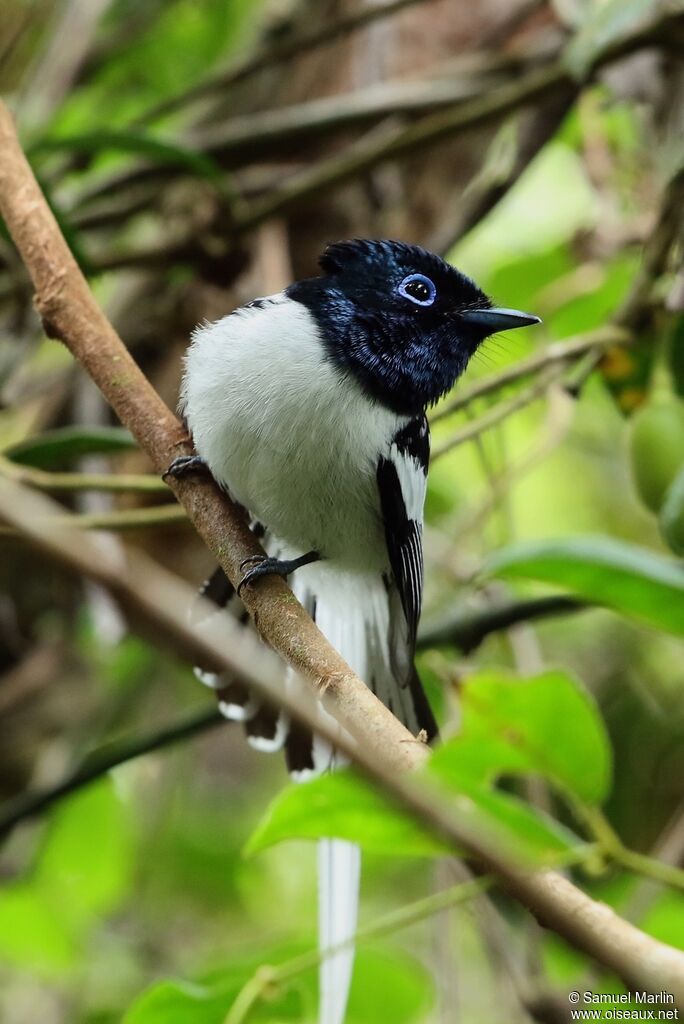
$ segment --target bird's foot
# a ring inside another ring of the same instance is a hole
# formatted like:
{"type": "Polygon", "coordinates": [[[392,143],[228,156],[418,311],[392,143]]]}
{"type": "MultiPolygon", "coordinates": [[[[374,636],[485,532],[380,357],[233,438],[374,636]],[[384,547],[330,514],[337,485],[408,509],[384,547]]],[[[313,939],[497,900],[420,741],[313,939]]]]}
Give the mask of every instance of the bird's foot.
{"type": "Polygon", "coordinates": [[[168,478],[181,479],[192,473],[199,473],[208,474],[209,470],[205,461],[199,455],[186,455],[180,456],[173,460],[167,469],[162,475],[162,480],[166,481],[168,478]]]}
{"type": "Polygon", "coordinates": [[[252,566],[245,573],[237,588],[238,597],[244,585],[250,585],[263,576],[272,575],[277,575],[284,578],[302,566],[320,560],[319,552],[311,551],[295,559],[282,560],[264,555],[257,555],[251,556],[243,561],[240,566],[241,571],[248,565],[252,566]]]}

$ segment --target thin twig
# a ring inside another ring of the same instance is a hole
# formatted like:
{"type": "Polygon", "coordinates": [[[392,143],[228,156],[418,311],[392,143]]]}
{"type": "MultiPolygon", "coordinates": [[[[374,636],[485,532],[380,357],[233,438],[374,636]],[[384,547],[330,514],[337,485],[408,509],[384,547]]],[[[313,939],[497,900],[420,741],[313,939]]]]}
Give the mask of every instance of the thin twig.
{"type": "Polygon", "coordinates": [[[291,209],[321,190],[339,186],[387,161],[436,144],[444,139],[474,126],[487,123],[531,102],[561,84],[567,84],[567,73],[556,63],[537,69],[451,108],[430,115],[407,127],[373,136],[369,141],[343,153],[323,160],[312,168],[294,176],[276,192],[253,204],[237,221],[236,230],[241,233],[286,209],[291,209]]]}
{"type": "MultiPolygon", "coordinates": [[[[562,90],[568,106],[582,84],[574,78],[562,56],[540,67],[533,65],[526,73],[514,65],[507,81],[493,90],[488,87],[473,98],[426,117],[407,128],[401,128],[387,138],[364,147],[355,147],[353,154],[335,155],[288,181],[280,191],[258,203],[243,217],[238,218],[235,227],[237,233],[249,230],[269,217],[299,202],[324,188],[335,186],[386,161],[438,142],[444,138],[501,116],[538,98],[562,90]]],[[[655,22],[627,35],[596,55],[592,64],[585,72],[584,81],[588,82],[599,68],[645,46],[667,43],[669,29],[680,24],[682,15],[676,11],[666,12],[655,22]]],[[[158,170],[150,166],[123,172],[118,187],[125,187],[158,170]]],[[[279,147],[285,144],[288,130],[295,133],[305,130],[306,116],[290,118],[290,127],[283,125],[285,135],[279,137],[279,147]]],[[[328,105],[324,124],[336,107],[344,123],[343,99],[321,101],[328,105]]],[[[255,116],[270,119],[277,125],[280,118],[291,116],[286,113],[271,112],[255,116]]],[[[102,185],[109,195],[118,185],[115,179],[102,185]]],[[[377,5],[363,9],[371,18],[381,9],[377,5]]],[[[234,139],[239,153],[240,139],[234,139]]],[[[100,185],[91,196],[100,194],[100,185]]],[[[226,142],[231,142],[229,126],[226,142]]],[[[352,109],[358,101],[351,98],[352,109]]]]}
{"type": "MultiPolygon", "coordinates": [[[[46,529],[61,526],[74,522],[82,529],[90,530],[123,531],[156,528],[189,523],[186,511],[176,504],[166,504],[164,505],[102,512],[84,513],[73,516],[67,513],[58,515],[43,524],[46,529]]],[[[10,527],[0,527],[0,536],[20,536],[17,530],[10,527]]]]}
{"type": "Polygon", "coordinates": [[[654,283],[665,269],[674,240],[682,237],[684,198],[684,165],[671,178],[665,190],[655,225],[644,247],[640,269],[627,297],[615,317],[615,322],[633,330],[643,329],[644,323],[650,312],[650,303],[654,283]]]}
{"type": "MultiPolygon", "coordinates": [[[[183,136],[183,150],[210,157],[225,168],[243,167],[257,160],[282,159],[284,153],[300,151],[303,145],[313,142],[319,143],[335,133],[363,129],[388,118],[414,117],[465,102],[482,93],[484,83],[470,76],[466,78],[407,83],[402,81],[381,84],[363,91],[309,100],[294,105],[232,118],[223,124],[195,130],[183,136]]],[[[97,180],[79,192],[74,201],[75,212],[96,200],[167,178],[188,169],[187,159],[179,158],[177,163],[170,159],[163,163],[142,160],[97,180]]],[[[76,227],[89,220],[86,213],[72,212],[70,224],[76,227]]],[[[72,141],[67,137],[59,142],[60,149],[77,148],[78,138],[72,141]]],[[[508,58],[502,65],[509,75],[518,69],[508,58]]],[[[487,80],[489,86],[495,71],[493,67],[487,80]]]]}
{"type": "MultiPolygon", "coordinates": [[[[296,208],[310,198],[370,171],[383,163],[436,144],[447,138],[479,125],[486,124],[553,92],[564,92],[567,104],[583,83],[576,81],[561,58],[512,77],[509,81],[446,109],[429,115],[406,127],[375,133],[343,152],[324,159],[313,167],[294,175],[273,193],[233,211],[233,222],[228,236],[233,242],[271,218],[296,208]]],[[[103,261],[92,260],[93,270],[116,269],[128,266],[154,266],[172,259],[182,264],[196,249],[196,230],[194,225],[185,238],[155,244],[144,249],[124,251],[103,261]]],[[[677,11],[665,13],[657,22],[619,40],[597,55],[591,67],[586,70],[584,82],[589,82],[598,69],[642,47],[656,43],[666,46],[669,27],[677,27],[683,18],[677,11]]],[[[123,172],[121,188],[155,170],[142,168],[123,172]]],[[[99,186],[83,199],[100,195],[99,186]]],[[[115,185],[108,181],[104,186],[110,193],[115,185]]]]}
{"type": "Polygon", "coordinates": [[[463,191],[453,196],[440,223],[434,230],[426,246],[446,257],[459,240],[480,222],[500,203],[519,180],[531,162],[555,133],[571,108],[576,97],[575,85],[564,88],[559,86],[532,111],[512,125],[506,124],[494,136],[480,169],[466,185],[463,191]],[[512,143],[514,152],[502,159],[501,148],[501,132],[508,132],[512,126],[516,137],[512,143]]]}
{"type": "Polygon", "coordinates": [[[106,746],[89,754],[79,767],[59,783],[41,790],[27,793],[0,807],[0,837],[7,835],[16,825],[43,813],[57,802],[108,773],[112,769],[148,753],[166,748],[222,724],[227,725],[227,721],[216,708],[195,712],[177,723],[138,737],[129,738],[106,746]]]}
{"type": "Polygon", "coordinates": [[[485,413],[465,426],[432,451],[431,458],[433,462],[467,441],[472,440],[510,416],[538,399],[548,388],[554,378],[558,376],[558,370],[554,372],[547,368],[546,372],[542,374],[527,387],[521,389],[508,400],[495,405],[485,413]]]}
{"type": "Polygon", "coordinates": [[[50,472],[15,462],[0,454],[0,476],[27,484],[39,490],[52,492],[57,491],[79,492],[84,491],[126,492],[169,492],[166,484],[157,476],[150,474],[111,474],[50,472]]]}
{"type": "Polygon", "coordinates": [[[491,376],[482,379],[441,407],[431,417],[432,424],[462,409],[473,401],[493,392],[500,390],[524,377],[532,375],[551,366],[568,363],[592,350],[601,351],[614,345],[626,345],[634,342],[634,334],[623,327],[608,325],[581,334],[561,342],[554,343],[534,353],[526,359],[518,362],[491,376]]]}
{"type": "MultiPolygon", "coordinates": [[[[681,865],[684,857],[684,803],[680,803],[666,825],[651,851],[651,856],[662,864],[681,865]]],[[[642,919],[661,890],[660,884],[643,880],[630,894],[624,906],[624,915],[628,920],[637,921],[642,919]]]]}
{"type": "Polygon", "coordinates": [[[546,417],[538,433],[540,439],[522,457],[506,465],[492,480],[489,493],[480,501],[469,507],[457,520],[456,533],[460,538],[474,530],[481,534],[483,525],[498,504],[508,496],[510,491],[528,473],[554,452],[567,436],[574,415],[576,404],[575,398],[568,392],[567,382],[558,383],[551,387],[548,397],[546,417]]]}
{"type": "Polygon", "coordinates": [[[283,985],[304,971],[314,968],[324,959],[365,941],[393,934],[398,930],[477,897],[492,884],[493,878],[483,877],[459,883],[394,911],[361,928],[348,940],[323,950],[313,950],[278,965],[261,965],[241,989],[224,1020],[224,1024],[243,1024],[253,1006],[275,987],[283,985]]]}
{"type": "MultiPolygon", "coordinates": [[[[472,127],[490,122],[562,85],[568,86],[568,74],[560,63],[554,63],[530,72],[467,100],[422,118],[407,127],[383,126],[342,151],[287,179],[282,187],[234,212],[230,235],[233,242],[266,221],[299,205],[311,197],[331,188],[339,186],[387,161],[436,144],[446,138],[472,127]]],[[[194,226],[183,239],[174,238],[172,243],[161,241],[141,249],[132,249],[102,258],[91,257],[91,266],[98,271],[117,269],[127,266],[151,266],[172,258],[181,261],[196,244],[196,230],[194,226]]],[[[138,182],[147,172],[143,169],[122,173],[117,187],[127,187],[130,182],[138,182]]],[[[82,196],[82,201],[100,196],[100,184],[82,196]]],[[[110,195],[118,182],[110,180],[101,185],[110,195]]]]}

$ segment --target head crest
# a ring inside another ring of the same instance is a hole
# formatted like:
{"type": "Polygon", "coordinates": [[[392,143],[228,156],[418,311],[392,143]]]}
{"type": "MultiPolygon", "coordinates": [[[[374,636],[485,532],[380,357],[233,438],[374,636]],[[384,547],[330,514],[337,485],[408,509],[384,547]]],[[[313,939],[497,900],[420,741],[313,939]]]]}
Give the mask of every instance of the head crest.
{"type": "Polygon", "coordinates": [[[344,270],[345,265],[370,255],[371,244],[368,240],[356,239],[350,239],[329,244],[319,258],[319,266],[326,274],[336,274],[344,270]]]}

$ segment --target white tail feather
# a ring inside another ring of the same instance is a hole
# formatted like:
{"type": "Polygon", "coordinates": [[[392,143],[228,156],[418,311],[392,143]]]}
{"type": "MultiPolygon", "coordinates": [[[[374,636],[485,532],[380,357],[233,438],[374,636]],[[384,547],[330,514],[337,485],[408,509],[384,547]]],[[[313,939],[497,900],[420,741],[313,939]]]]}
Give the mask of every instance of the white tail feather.
{"type": "MultiPolygon", "coordinates": [[[[337,839],[321,839],[318,844],[319,924],[319,946],[321,953],[338,946],[353,937],[356,932],[360,875],[361,851],[356,844],[337,839]]],[[[320,998],[319,1015],[319,1024],[340,1024],[344,1021],[354,960],[354,946],[350,945],[322,960],[319,973],[320,998]]]]}
{"type": "MultiPolygon", "coordinates": [[[[325,560],[302,567],[292,578],[293,591],[306,607],[310,607],[316,623],[326,637],[359,676],[373,686],[382,699],[395,708],[402,707],[402,697],[394,677],[389,646],[391,630],[389,601],[382,575],[377,572],[341,573],[334,563],[325,560]]],[[[319,947],[321,951],[333,948],[352,939],[356,931],[358,908],[361,855],[357,845],[338,839],[321,839],[318,846],[319,920],[319,947]]],[[[350,942],[348,946],[322,960],[319,974],[320,990],[319,1024],[343,1024],[345,1015],[354,961],[354,945],[350,942]]],[[[313,747],[314,769],[318,774],[346,764],[346,759],[330,749],[328,742],[315,737],[313,747]]]]}

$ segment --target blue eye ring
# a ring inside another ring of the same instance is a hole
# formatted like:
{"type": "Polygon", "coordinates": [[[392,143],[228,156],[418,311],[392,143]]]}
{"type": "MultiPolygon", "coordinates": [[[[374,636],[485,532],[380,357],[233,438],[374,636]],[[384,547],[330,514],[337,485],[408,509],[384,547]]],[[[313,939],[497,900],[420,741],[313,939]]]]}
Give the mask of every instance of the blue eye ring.
{"type": "Polygon", "coordinates": [[[437,291],[435,284],[429,278],[422,274],[417,273],[413,273],[404,278],[398,288],[399,294],[413,303],[420,306],[427,307],[432,305],[436,299],[437,291]],[[411,294],[412,290],[415,294],[411,294]]]}

